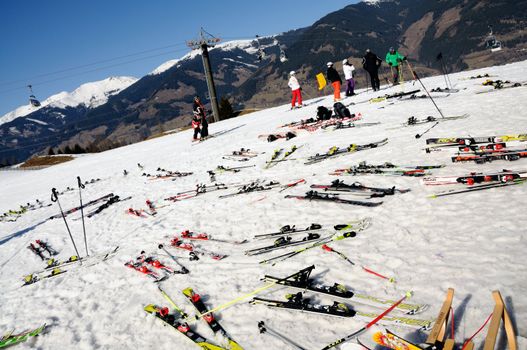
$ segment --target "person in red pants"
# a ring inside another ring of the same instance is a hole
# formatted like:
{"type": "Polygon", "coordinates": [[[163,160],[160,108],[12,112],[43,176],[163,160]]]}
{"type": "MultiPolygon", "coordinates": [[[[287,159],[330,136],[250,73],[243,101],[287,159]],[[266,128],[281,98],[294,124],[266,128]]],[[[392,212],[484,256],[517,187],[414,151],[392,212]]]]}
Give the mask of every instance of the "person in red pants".
{"type": "Polygon", "coordinates": [[[333,86],[334,92],[334,102],[337,102],[341,100],[340,93],[341,86],[342,82],[342,80],[340,76],[337,71],[333,68],[333,63],[328,61],[327,65],[327,69],[326,76],[328,81],[330,81],[332,86],[333,86]]]}
{"type": "Polygon", "coordinates": [[[302,101],[302,99],[301,88],[297,79],[295,76],[295,71],[291,71],[290,74],[290,78],[288,84],[292,91],[292,98],[291,102],[292,106],[291,109],[297,108],[301,108],[303,106],[302,101]],[[298,105],[297,107],[295,106],[297,98],[298,100],[298,105]]]}

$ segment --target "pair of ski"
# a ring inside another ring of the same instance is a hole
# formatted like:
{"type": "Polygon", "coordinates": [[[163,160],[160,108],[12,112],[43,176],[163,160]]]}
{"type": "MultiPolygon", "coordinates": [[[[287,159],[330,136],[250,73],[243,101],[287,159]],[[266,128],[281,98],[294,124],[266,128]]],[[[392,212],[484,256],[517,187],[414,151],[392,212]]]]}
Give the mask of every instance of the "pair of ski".
{"type": "Polygon", "coordinates": [[[69,271],[69,268],[76,263],[83,264],[83,266],[91,266],[109,259],[114,256],[119,248],[119,245],[109,252],[84,257],[72,256],[68,259],[63,261],[57,261],[53,258],[48,260],[48,266],[43,270],[34,272],[23,277],[24,282],[23,286],[35,283],[39,281],[57,276],[69,271]]]}
{"type": "Polygon", "coordinates": [[[199,334],[191,330],[186,320],[188,320],[188,315],[180,309],[165,291],[158,285],[159,290],[176,311],[179,315],[178,316],[169,314],[168,309],[156,306],[151,304],[144,307],[145,311],[153,315],[185,336],[196,345],[203,349],[214,350],[244,350],[225,330],[216,319],[202,300],[200,295],[195,292],[192,288],[187,288],[182,291],[185,296],[192,304],[199,314],[198,317],[202,317],[207,324],[215,334],[221,334],[227,342],[228,347],[224,347],[215,345],[199,334]]]}
{"type": "Polygon", "coordinates": [[[32,337],[35,337],[42,333],[46,327],[46,323],[35,329],[30,330],[22,332],[14,335],[14,331],[9,332],[0,337],[0,348],[3,348],[18,344],[26,341],[32,337]]]}
{"type": "Polygon", "coordinates": [[[426,172],[425,169],[413,169],[391,168],[364,168],[352,166],[352,167],[345,169],[338,169],[328,174],[331,175],[341,176],[345,175],[347,176],[368,175],[394,176],[419,177],[430,175],[430,173],[426,172]]]}
{"type": "Polygon", "coordinates": [[[434,198],[465,193],[486,190],[494,188],[506,187],[520,185],[527,183],[527,178],[519,178],[511,181],[503,182],[499,182],[476,185],[466,188],[458,190],[453,190],[435,194],[429,196],[429,198],[434,198]]]}
{"type": "Polygon", "coordinates": [[[482,164],[496,160],[504,160],[513,161],[517,160],[521,158],[527,158],[527,149],[523,150],[499,151],[499,153],[482,154],[468,155],[461,155],[455,156],[451,158],[452,162],[462,162],[473,161],[478,164],[482,164]]]}
{"type": "MultiPolygon", "coordinates": [[[[394,300],[374,296],[354,290],[349,289],[339,283],[335,283],[331,286],[316,282],[310,277],[311,273],[315,268],[314,264],[299,271],[294,277],[284,279],[272,276],[265,275],[263,281],[279,284],[300,291],[314,293],[319,295],[326,296],[364,305],[375,307],[382,307],[393,304],[394,300]]],[[[406,315],[415,315],[423,312],[428,308],[428,304],[413,304],[403,303],[397,305],[396,310],[406,315]]]]}
{"type": "Polygon", "coordinates": [[[314,241],[313,243],[307,246],[299,248],[281,255],[266,259],[259,262],[259,264],[265,264],[272,263],[273,267],[277,263],[286,260],[304,252],[305,252],[314,248],[320,247],[324,245],[333,241],[339,241],[347,238],[351,238],[356,236],[357,232],[355,231],[350,231],[342,233],[338,233],[322,239],[314,241]]]}
{"type": "Polygon", "coordinates": [[[186,199],[193,198],[201,194],[227,189],[231,186],[223,183],[215,183],[211,185],[197,184],[195,189],[186,191],[180,192],[173,196],[165,198],[164,200],[169,201],[180,201],[186,199]]]}
{"type": "Polygon", "coordinates": [[[509,170],[503,169],[502,171],[483,173],[474,172],[467,175],[459,176],[428,177],[423,178],[422,181],[425,185],[444,185],[461,184],[470,185],[494,182],[508,182],[523,178],[527,178],[527,170],[509,170]]]}
{"type": "Polygon", "coordinates": [[[177,179],[177,178],[189,176],[193,174],[193,172],[189,172],[169,171],[164,170],[163,169],[164,173],[158,174],[149,174],[143,173],[142,176],[146,176],[149,180],[154,180],[173,179],[177,179]]]}
{"type": "Polygon", "coordinates": [[[41,260],[45,261],[54,256],[58,255],[58,252],[54,249],[47,243],[41,240],[36,240],[34,245],[33,241],[26,247],[29,249],[36,255],[41,258],[41,260]],[[49,257],[45,257],[44,253],[48,253],[49,257]]]}
{"type": "MultiPolygon", "coordinates": [[[[85,215],[88,219],[98,214],[112,205],[121,202],[129,200],[133,197],[131,196],[124,198],[119,197],[121,196],[115,195],[109,198],[108,198],[106,202],[90,212],[85,215]]],[[[74,218],[73,220],[75,221],[81,219],[79,218],[74,218]]]]}
{"type": "Polygon", "coordinates": [[[325,129],[331,126],[335,126],[339,124],[349,123],[353,123],[362,119],[361,113],[356,113],[358,114],[353,114],[348,117],[341,118],[336,116],[328,120],[322,120],[315,123],[311,125],[308,124],[298,127],[298,129],[304,129],[310,132],[314,132],[320,129],[325,129]]]}
{"type": "MultiPolygon", "coordinates": [[[[346,122],[346,123],[339,121],[338,123],[334,125],[333,130],[332,128],[333,131],[346,129],[351,128],[357,128],[373,126],[381,124],[380,122],[362,123],[358,124],[353,122],[346,122]]],[[[326,126],[322,128],[325,129],[329,127],[330,126],[326,126]]]]}
{"type": "Polygon", "coordinates": [[[527,134],[509,134],[507,135],[492,136],[476,137],[463,137],[441,138],[430,138],[425,141],[427,145],[455,146],[460,145],[464,146],[469,145],[487,143],[494,143],[514,141],[527,141],[527,134]]]}
{"type": "Polygon", "coordinates": [[[286,161],[287,160],[291,160],[290,156],[297,150],[302,146],[298,147],[295,145],[293,145],[290,150],[289,150],[284,153],[282,158],[278,159],[284,150],[283,148],[274,151],[270,161],[266,161],[266,164],[265,169],[267,169],[275,165],[280,162],[286,161]]]}
{"type": "Polygon", "coordinates": [[[461,146],[457,144],[440,144],[433,147],[425,148],[426,153],[445,151],[445,150],[449,151],[456,146],[459,152],[469,153],[470,152],[490,153],[506,149],[507,145],[505,142],[498,142],[496,143],[481,144],[477,144],[465,145],[461,146]]]}
{"type": "Polygon", "coordinates": [[[349,192],[360,193],[364,195],[368,195],[372,198],[379,197],[383,197],[387,195],[393,195],[396,193],[406,193],[410,191],[410,189],[396,189],[395,186],[389,188],[385,188],[371,187],[365,186],[358,182],[355,182],[351,184],[347,184],[337,178],[328,185],[313,184],[309,187],[316,189],[321,189],[325,191],[344,192],[349,192]]]}
{"type": "MultiPolygon", "coordinates": [[[[406,96],[415,94],[421,91],[420,89],[417,89],[406,92],[396,93],[394,94],[381,96],[374,98],[367,100],[371,103],[380,102],[390,99],[395,98],[400,98],[406,96]]],[[[362,102],[357,102],[357,104],[361,103],[362,102]]]]}
{"type": "Polygon", "coordinates": [[[193,244],[184,242],[179,238],[175,237],[171,239],[170,244],[173,248],[175,248],[188,251],[190,255],[190,260],[199,260],[199,255],[204,256],[210,257],[214,260],[221,260],[227,257],[227,255],[219,254],[206,250],[200,247],[196,248],[193,244]]]}
{"type": "Polygon", "coordinates": [[[250,256],[262,254],[277,250],[299,245],[306,244],[316,241],[324,239],[317,233],[308,233],[308,235],[300,239],[293,240],[291,236],[282,236],[274,240],[274,244],[262,247],[252,249],[245,251],[245,254],[250,256]]]}
{"type": "Polygon", "coordinates": [[[361,145],[353,144],[345,148],[340,148],[335,146],[330,148],[327,153],[323,154],[317,154],[309,157],[307,162],[303,163],[306,165],[317,163],[330,158],[335,158],[335,157],[364,150],[369,149],[380,147],[388,143],[388,139],[386,138],[379,141],[361,145]]]}
{"type": "MultiPolygon", "coordinates": [[[[371,296],[364,293],[356,293],[337,283],[333,285],[326,285],[315,282],[309,277],[314,267],[313,265],[302,270],[292,278],[287,278],[283,279],[276,277],[265,275],[264,281],[274,283],[302,291],[297,293],[286,296],[287,301],[281,301],[254,297],[250,304],[263,304],[272,307],[301,311],[340,317],[354,317],[369,318],[377,316],[375,313],[370,313],[352,309],[340,301],[334,301],[332,305],[323,305],[311,302],[311,300],[303,297],[303,293],[308,292],[340,299],[374,307],[381,307],[394,304],[394,300],[387,299],[371,296]]],[[[384,320],[384,324],[396,324],[419,329],[429,329],[431,322],[428,320],[415,319],[407,316],[417,314],[427,309],[429,305],[423,304],[418,304],[398,303],[394,309],[401,312],[406,316],[394,316],[384,320]]]]}
{"type": "Polygon", "coordinates": [[[275,181],[270,181],[266,183],[260,183],[259,181],[255,181],[248,184],[239,187],[238,191],[236,192],[224,195],[221,195],[217,198],[227,198],[243,194],[248,194],[246,193],[265,191],[271,190],[275,188],[280,185],[280,183],[275,181]]]}
{"type": "Polygon", "coordinates": [[[246,243],[247,241],[246,239],[239,241],[227,240],[214,238],[209,235],[205,233],[198,233],[188,230],[184,230],[186,231],[182,231],[180,235],[182,239],[186,239],[200,241],[207,241],[218,242],[222,243],[235,244],[237,245],[246,243]]]}
{"type": "Polygon", "coordinates": [[[397,129],[402,127],[406,127],[419,125],[428,123],[448,121],[462,119],[469,117],[469,114],[463,114],[461,115],[450,116],[439,118],[438,118],[431,116],[426,117],[421,119],[414,116],[408,118],[407,122],[403,123],[401,127],[396,127],[392,129],[397,129]]]}
{"type": "MultiPolygon", "coordinates": [[[[84,208],[94,205],[110,198],[114,196],[113,192],[108,194],[103,196],[83,204],[83,205],[72,208],[66,211],[63,211],[64,216],[74,213],[84,208]]],[[[62,218],[62,213],[59,213],[48,218],[50,219],[62,218]]]]}
{"type": "Polygon", "coordinates": [[[216,171],[221,172],[232,172],[236,173],[241,171],[241,169],[255,167],[255,165],[251,165],[234,167],[227,167],[220,165],[218,165],[216,169],[216,171]]]}
{"type": "Polygon", "coordinates": [[[247,124],[242,124],[237,126],[236,126],[229,129],[226,129],[216,132],[205,137],[202,137],[196,140],[193,140],[192,146],[200,144],[205,141],[220,136],[224,135],[240,128],[246,125],[247,124]]]}
{"type": "Polygon", "coordinates": [[[127,267],[132,269],[153,279],[154,283],[158,283],[167,279],[174,274],[183,274],[188,273],[188,270],[176,270],[162,263],[157,259],[153,257],[144,255],[144,252],[141,252],[141,255],[134,260],[136,261],[129,261],[124,264],[127,267]],[[156,268],[156,271],[152,270],[156,268]]]}
{"type": "MultiPolygon", "coordinates": [[[[314,223],[304,229],[296,228],[296,225],[286,225],[281,227],[279,231],[270,233],[255,235],[254,238],[259,239],[275,238],[281,236],[303,233],[319,232],[325,230],[322,225],[314,223]]],[[[342,231],[353,230],[357,232],[361,231],[367,228],[371,225],[371,218],[365,218],[358,220],[352,221],[346,224],[338,224],[333,226],[333,231],[342,231]]]]}
{"type": "Polygon", "coordinates": [[[296,195],[286,195],[285,198],[292,198],[300,200],[330,202],[342,204],[356,205],[360,206],[371,207],[375,207],[380,205],[384,202],[369,202],[356,200],[352,200],[340,198],[337,194],[320,193],[316,191],[312,190],[307,192],[304,196],[296,195]]]}

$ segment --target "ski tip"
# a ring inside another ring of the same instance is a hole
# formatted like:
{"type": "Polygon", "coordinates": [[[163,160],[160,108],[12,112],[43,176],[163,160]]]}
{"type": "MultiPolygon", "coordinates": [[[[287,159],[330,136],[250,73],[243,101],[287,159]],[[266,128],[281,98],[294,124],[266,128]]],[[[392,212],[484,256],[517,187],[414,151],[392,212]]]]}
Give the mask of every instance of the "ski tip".
{"type": "Polygon", "coordinates": [[[396,283],[396,279],[394,277],[390,277],[388,280],[388,282],[392,283],[396,283]]]}
{"type": "Polygon", "coordinates": [[[438,198],[436,194],[432,194],[432,195],[427,196],[427,198],[431,199],[435,199],[438,198]]]}
{"type": "Polygon", "coordinates": [[[413,291],[407,291],[405,294],[406,298],[411,298],[413,295],[413,291]]]}

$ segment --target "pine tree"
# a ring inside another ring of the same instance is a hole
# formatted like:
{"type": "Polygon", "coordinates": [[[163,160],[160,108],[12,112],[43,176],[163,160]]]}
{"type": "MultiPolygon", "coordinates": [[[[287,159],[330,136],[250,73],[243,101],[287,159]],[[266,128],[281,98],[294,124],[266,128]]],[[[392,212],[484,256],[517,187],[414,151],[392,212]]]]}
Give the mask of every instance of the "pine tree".
{"type": "Polygon", "coordinates": [[[64,153],[67,154],[71,154],[73,153],[70,147],[68,146],[70,145],[67,145],[64,150],[64,153]]]}
{"type": "Polygon", "coordinates": [[[73,147],[73,152],[74,154],[78,154],[85,153],[85,151],[79,144],[75,144],[74,149],[73,147]]]}
{"type": "Polygon", "coordinates": [[[50,155],[55,155],[55,153],[52,147],[50,147],[48,151],[48,155],[49,155],[52,156],[50,155]]]}
{"type": "Polygon", "coordinates": [[[232,116],[234,112],[231,104],[228,98],[224,96],[222,96],[220,101],[219,110],[219,114],[220,120],[228,119],[228,118],[232,117],[232,116]]]}

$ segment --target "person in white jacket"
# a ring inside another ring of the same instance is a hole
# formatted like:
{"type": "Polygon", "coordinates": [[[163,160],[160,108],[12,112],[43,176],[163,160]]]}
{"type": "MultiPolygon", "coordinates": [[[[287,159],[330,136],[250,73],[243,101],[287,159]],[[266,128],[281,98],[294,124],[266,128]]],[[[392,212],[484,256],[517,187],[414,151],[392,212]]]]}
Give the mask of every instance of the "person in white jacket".
{"type": "Polygon", "coordinates": [[[347,81],[346,90],[346,96],[351,96],[355,95],[354,90],[355,84],[354,79],[354,75],[355,67],[346,59],[344,59],[342,63],[343,63],[343,69],[345,77],[346,83],[347,81]]]}
{"type": "Polygon", "coordinates": [[[298,98],[298,106],[295,108],[301,108],[302,106],[302,97],[300,85],[296,77],[295,76],[295,71],[291,71],[290,74],[290,78],[288,84],[292,91],[292,102],[291,100],[292,105],[291,109],[294,109],[297,100],[298,98]]]}

